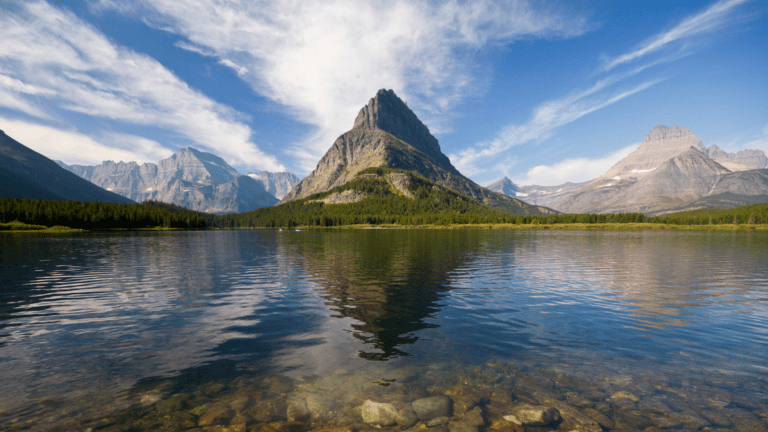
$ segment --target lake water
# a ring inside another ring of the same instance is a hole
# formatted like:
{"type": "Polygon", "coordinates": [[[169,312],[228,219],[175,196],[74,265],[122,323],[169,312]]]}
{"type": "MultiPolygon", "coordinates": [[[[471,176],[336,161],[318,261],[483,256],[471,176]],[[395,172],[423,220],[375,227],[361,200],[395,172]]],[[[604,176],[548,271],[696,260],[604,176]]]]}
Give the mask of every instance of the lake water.
{"type": "MultiPolygon", "coordinates": [[[[181,430],[197,427],[208,430],[297,432],[339,426],[369,430],[359,408],[367,400],[391,404],[400,410],[427,396],[448,395],[452,400],[451,421],[433,420],[429,429],[459,431],[464,413],[478,405],[484,422],[467,430],[512,431],[519,427],[503,418],[525,404],[557,408],[562,420],[534,430],[768,430],[768,236],[760,233],[604,232],[459,230],[347,230],[343,231],[233,231],[120,233],[0,238],[0,430],[181,430]],[[285,414],[296,406],[308,410],[289,423],[285,414]]],[[[399,429],[427,427],[421,421],[399,429]]]]}

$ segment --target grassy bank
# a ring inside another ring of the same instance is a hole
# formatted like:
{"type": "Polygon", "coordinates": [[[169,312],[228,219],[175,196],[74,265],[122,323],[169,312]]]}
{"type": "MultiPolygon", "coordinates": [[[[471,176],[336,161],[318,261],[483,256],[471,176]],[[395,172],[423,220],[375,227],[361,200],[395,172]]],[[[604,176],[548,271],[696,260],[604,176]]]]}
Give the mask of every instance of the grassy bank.
{"type": "Polygon", "coordinates": [[[0,223],[0,236],[4,233],[77,233],[93,231],[187,231],[183,228],[169,228],[160,226],[148,228],[121,228],[107,229],[89,230],[58,225],[50,226],[23,223],[18,221],[14,221],[7,223],[0,223]]]}
{"type": "Polygon", "coordinates": [[[551,224],[510,224],[500,223],[498,224],[450,224],[444,225],[434,224],[412,225],[384,224],[375,225],[367,224],[347,225],[334,227],[300,226],[294,229],[309,230],[333,230],[356,229],[479,229],[518,230],[524,231],[533,230],[566,230],[589,231],[706,231],[729,232],[768,232],[768,224],[743,224],[679,225],[656,223],[607,223],[597,224],[575,223],[551,224]]]}
{"type": "Polygon", "coordinates": [[[0,223],[0,234],[5,233],[28,233],[32,232],[39,233],[63,233],[82,232],[82,229],[77,229],[59,225],[50,226],[23,223],[18,221],[13,221],[8,223],[0,223]]]}

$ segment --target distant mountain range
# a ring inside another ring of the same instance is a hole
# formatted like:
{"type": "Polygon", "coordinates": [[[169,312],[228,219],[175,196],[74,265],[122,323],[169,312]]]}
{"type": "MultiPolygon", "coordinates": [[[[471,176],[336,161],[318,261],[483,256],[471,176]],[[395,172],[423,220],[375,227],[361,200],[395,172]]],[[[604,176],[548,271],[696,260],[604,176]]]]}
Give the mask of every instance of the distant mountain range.
{"type": "Polygon", "coordinates": [[[768,201],[768,159],[762,150],[743,150],[737,153],[728,153],[715,146],[705,147],[700,139],[690,130],[677,126],[671,128],[661,125],[652,130],[638,149],[617,163],[607,172],[595,180],[577,185],[569,184],[545,188],[537,186],[517,186],[505,178],[492,183],[489,188],[520,197],[526,194],[535,195],[529,190],[538,189],[537,194],[549,195],[544,199],[536,200],[564,213],[604,213],[639,212],[651,215],[702,208],[727,208],[768,201]]]}
{"type": "Polygon", "coordinates": [[[302,180],[290,172],[280,172],[276,173],[264,171],[255,173],[249,173],[248,176],[260,182],[268,192],[278,199],[282,199],[302,180]]]}
{"type": "MultiPolygon", "coordinates": [[[[520,200],[483,188],[462,175],[442,152],[437,140],[403,101],[391,90],[381,89],[360,111],[351,130],[338,138],[317,165],[316,169],[282,199],[281,204],[325,192],[354,180],[360,172],[368,168],[379,167],[405,170],[423,177],[443,187],[456,191],[492,208],[512,213],[538,215],[555,213],[551,209],[528,204],[520,200]]],[[[365,195],[358,195],[359,199],[363,199],[365,195]]]]}
{"type": "Polygon", "coordinates": [[[60,166],[97,185],[138,202],[153,200],[177,205],[193,210],[215,214],[240,213],[273,205],[278,202],[278,198],[264,187],[265,185],[279,192],[289,188],[291,183],[295,184],[299,180],[291,173],[271,173],[265,172],[249,175],[240,174],[220,157],[190,147],[181,150],[169,158],[162,160],[157,164],[147,163],[140,165],[135,162],[120,162],[106,161],[97,166],[68,165],[58,162],[60,166]]]}
{"type": "Polygon", "coordinates": [[[552,208],[561,199],[577,191],[588,184],[590,182],[574,183],[569,182],[561,185],[555,186],[525,185],[518,185],[514,183],[507,177],[503,177],[487,186],[488,189],[513,197],[516,197],[529,203],[552,208]]]}
{"type": "Polygon", "coordinates": [[[54,200],[95,201],[121,203],[134,203],[130,199],[103,189],[58,166],[55,162],[23,145],[0,131],[0,197],[54,200]]]}
{"type": "Polygon", "coordinates": [[[351,130],[337,139],[309,176],[302,180],[290,173],[259,172],[241,175],[220,157],[188,147],[157,164],[107,161],[97,166],[70,165],[52,161],[17,142],[0,131],[0,197],[36,198],[54,200],[98,201],[126,203],[154,200],[212,214],[240,213],[306,198],[337,190],[321,200],[324,204],[351,204],[371,196],[389,196],[390,192],[414,199],[420,196],[437,196],[411,189],[412,184],[426,185],[418,177],[434,182],[433,188],[445,188],[448,198],[467,211],[467,203],[447,192],[454,191],[490,208],[520,215],[543,215],[557,213],[619,213],[636,212],[652,215],[704,208],[729,208],[768,201],[768,158],[762,150],[745,150],[730,154],[715,146],[706,147],[692,131],[681,127],[656,126],[645,138],[640,147],[595,180],[583,183],[568,183],[557,186],[517,185],[505,177],[484,188],[462,175],[442,152],[437,140],[409,108],[390,90],[381,89],[360,111],[351,130]],[[416,176],[401,185],[398,176],[386,175],[374,183],[361,180],[374,174],[364,174],[373,167],[407,171],[416,176]],[[368,188],[391,188],[386,191],[359,191],[347,186],[352,180],[368,188]]]}

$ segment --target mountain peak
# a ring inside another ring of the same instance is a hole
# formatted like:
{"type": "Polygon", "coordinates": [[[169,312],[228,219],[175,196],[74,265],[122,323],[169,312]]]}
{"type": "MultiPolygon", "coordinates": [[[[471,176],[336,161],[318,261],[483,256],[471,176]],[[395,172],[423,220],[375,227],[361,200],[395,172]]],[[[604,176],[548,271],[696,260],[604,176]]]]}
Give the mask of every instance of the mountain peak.
{"type": "Polygon", "coordinates": [[[372,130],[376,129],[383,130],[418,149],[434,159],[442,162],[445,157],[442,153],[437,140],[430,132],[427,126],[419,120],[415,113],[392,90],[380,89],[359,112],[354,123],[353,130],[367,129],[372,130]]]}
{"type": "Polygon", "coordinates": [[[651,130],[644,140],[643,145],[651,145],[661,147],[669,147],[670,145],[676,147],[685,147],[692,146],[696,148],[700,151],[706,151],[706,147],[704,147],[701,141],[691,130],[678,126],[668,127],[664,125],[658,125],[651,130]]]}

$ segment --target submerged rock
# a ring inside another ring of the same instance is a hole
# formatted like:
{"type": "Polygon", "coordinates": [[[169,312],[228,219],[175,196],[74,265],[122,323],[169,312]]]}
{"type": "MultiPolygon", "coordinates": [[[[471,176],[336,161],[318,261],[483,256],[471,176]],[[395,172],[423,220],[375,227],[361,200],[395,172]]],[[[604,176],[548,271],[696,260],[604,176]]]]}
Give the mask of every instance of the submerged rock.
{"type": "Polygon", "coordinates": [[[615,393],[611,396],[611,399],[627,399],[632,401],[633,402],[638,402],[640,399],[636,396],[630,393],[624,391],[620,391],[615,393]]]}
{"type": "Polygon", "coordinates": [[[555,408],[551,407],[528,405],[530,404],[521,404],[513,408],[514,415],[526,426],[548,426],[558,422],[561,418],[559,411],[555,408]]]}
{"type": "Polygon", "coordinates": [[[440,416],[442,417],[437,417],[427,422],[426,425],[429,427],[440,426],[448,424],[450,420],[449,417],[445,416],[440,416]]]}
{"type": "Polygon", "coordinates": [[[503,418],[504,420],[518,425],[522,425],[522,422],[514,415],[505,415],[503,418]]]}
{"type": "Polygon", "coordinates": [[[468,412],[462,417],[461,422],[462,422],[476,426],[480,426],[486,423],[483,417],[482,409],[480,407],[476,407],[468,412]]]}
{"type": "Polygon", "coordinates": [[[582,412],[601,426],[605,428],[612,429],[615,427],[614,421],[608,417],[596,410],[591,408],[583,408],[582,412]]]}
{"type": "Polygon", "coordinates": [[[396,420],[397,424],[402,427],[409,427],[413,425],[418,421],[418,417],[414,411],[409,405],[397,411],[397,415],[396,420]]]}
{"type": "Polygon", "coordinates": [[[361,415],[364,422],[370,424],[382,426],[394,426],[397,422],[397,409],[391,403],[382,403],[374,402],[370,400],[366,400],[362,406],[361,415]]]}
{"type": "Polygon", "coordinates": [[[309,419],[311,414],[306,401],[303,399],[295,398],[288,401],[287,413],[286,414],[288,421],[305,421],[309,419]]]}
{"type": "Polygon", "coordinates": [[[214,406],[207,410],[198,418],[198,426],[204,426],[220,424],[228,424],[234,413],[228,405],[222,404],[214,406]]]}
{"type": "Polygon", "coordinates": [[[167,399],[157,402],[155,409],[159,413],[168,413],[178,411],[182,409],[185,405],[185,401],[184,397],[180,397],[176,395],[167,399]]]}
{"type": "Polygon", "coordinates": [[[524,432],[524,429],[522,425],[517,423],[505,420],[496,421],[491,424],[489,430],[496,432],[524,432]]]}
{"type": "Polygon", "coordinates": [[[453,409],[454,415],[461,416],[463,415],[475,407],[489,402],[491,395],[490,390],[486,387],[475,385],[460,385],[445,392],[453,401],[453,409]]]}
{"type": "Polygon", "coordinates": [[[420,420],[427,421],[437,417],[446,417],[450,416],[451,408],[451,399],[446,396],[436,396],[419,399],[412,403],[412,409],[420,420]]]}

